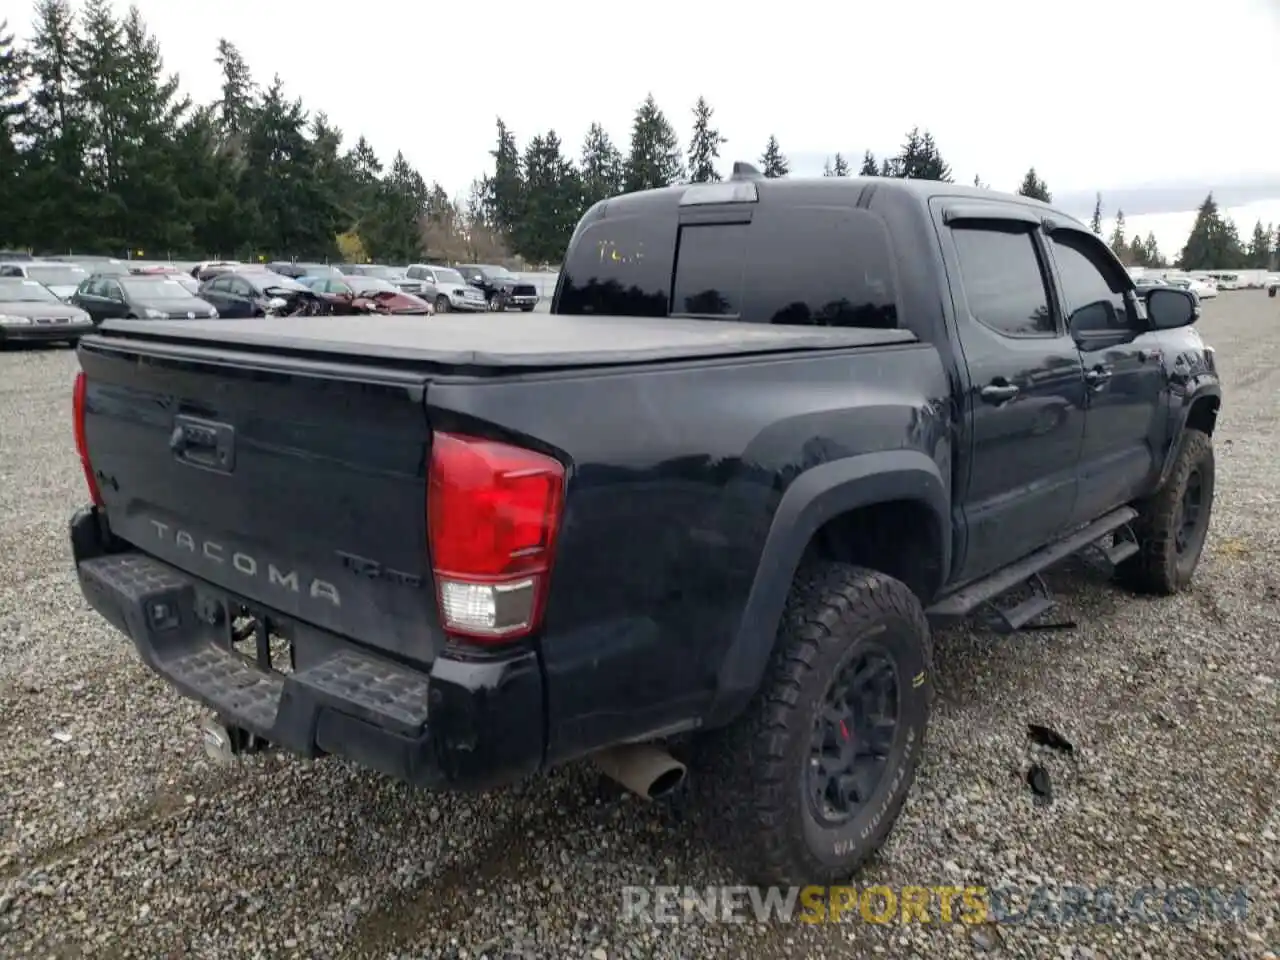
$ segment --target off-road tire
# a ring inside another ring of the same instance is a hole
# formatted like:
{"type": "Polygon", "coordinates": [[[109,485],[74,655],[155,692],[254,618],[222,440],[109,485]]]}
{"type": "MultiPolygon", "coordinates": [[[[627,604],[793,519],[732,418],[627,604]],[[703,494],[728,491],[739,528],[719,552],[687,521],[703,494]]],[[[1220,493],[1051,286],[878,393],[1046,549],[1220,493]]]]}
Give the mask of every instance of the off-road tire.
{"type": "Polygon", "coordinates": [[[743,715],[728,726],[701,737],[694,748],[693,785],[711,837],[747,882],[788,885],[838,882],[849,878],[885,841],[900,812],[921,758],[933,693],[931,634],[919,600],[902,582],[878,572],[845,564],[819,563],[798,573],[762,684],[743,715]],[[858,652],[880,649],[890,660],[897,679],[898,723],[881,778],[864,809],[841,827],[824,828],[810,804],[806,782],[815,719],[832,681],[858,652]]]}
{"type": "Polygon", "coordinates": [[[1215,485],[1215,461],[1211,438],[1204,432],[1189,428],[1184,430],[1175,462],[1164,484],[1150,498],[1134,505],[1140,512],[1132,526],[1140,551],[1118,565],[1117,574],[1122,583],[1139,592],[1172,596],[1190,583],[1198,566],[1210,525],[1215,485]],[[1194,536],[1180,554],[1177,548],[1177,535],[1183,519],[1183,497],[1189,481],[1195,473],[1199,475],[1202,492],[1202,505],[1194,536]]]}

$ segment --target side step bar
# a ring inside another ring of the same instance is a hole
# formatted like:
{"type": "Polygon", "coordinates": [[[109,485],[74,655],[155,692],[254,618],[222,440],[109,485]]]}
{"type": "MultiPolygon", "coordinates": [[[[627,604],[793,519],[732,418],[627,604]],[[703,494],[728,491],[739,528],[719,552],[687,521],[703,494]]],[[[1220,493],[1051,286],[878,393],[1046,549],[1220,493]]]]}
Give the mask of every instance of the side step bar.
{"type": "MultiPolygon", "coordinates": [[[[1099,540],[1127,526],[1139,515],[1132,507],[1122,507],[1096,520],[1065,538],[1042,548],[1006,567],[941,599],[925,611],[930,619],[941,622],[962,619],[999,596],[1028,581],[1032,581],[1033,594],[1028,600],[1001,614],[1002,625],[1009,631],[1015,630],[1047,611],[1054,604],[1039,576],[1042,571],[1068,557],[1096,545],[1099,540]]],[[[1131,540],[1122,540],[1107,548],[1097,547],[1111,564],[1117,564],[1137,552],[1137,544],[1131,540]]]]}

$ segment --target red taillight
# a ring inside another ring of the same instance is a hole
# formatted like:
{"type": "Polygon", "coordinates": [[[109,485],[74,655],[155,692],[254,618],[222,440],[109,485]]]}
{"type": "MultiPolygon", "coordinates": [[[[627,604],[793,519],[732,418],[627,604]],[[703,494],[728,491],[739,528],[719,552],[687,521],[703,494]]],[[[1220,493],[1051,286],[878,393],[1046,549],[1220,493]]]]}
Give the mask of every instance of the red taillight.
{"type": "Polygon", "coordinates": [[[442,618],[447,633],[482,642],[504,642],[528,635],[538,627],[543,611],[556,538],[562,514],[565,475],[563,466],[552,457],[503,443],[456,434],[436,433],[433,438],[427,497],[428,535],[442,618]]]}
{"type": "Polygon", "coordinates": [[[83,371],[77,373],[74,386],[73,403],[74,431],[76,447],[93,504],[99,507],[103,506],[102,496],[90,461],[87,444],[85,427],[87,382],[85,375],[83,371]]]}

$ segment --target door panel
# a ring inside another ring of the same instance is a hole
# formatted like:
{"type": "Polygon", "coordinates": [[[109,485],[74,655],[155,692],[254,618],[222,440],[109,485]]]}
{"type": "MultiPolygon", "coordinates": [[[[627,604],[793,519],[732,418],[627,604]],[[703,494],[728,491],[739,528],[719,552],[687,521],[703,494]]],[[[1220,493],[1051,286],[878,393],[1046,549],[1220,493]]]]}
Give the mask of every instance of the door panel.
{"type": "Polygon", "coordinates": [[[1076,343],[1065,333],[1046,282],[1047,272],[1035,225],[1026,222],[983,220],[957,222],[943,231],[960,340],[971,383],[965,402],[971,442],[970,468],[962,502],[969,538],[958,575],[960,582],[975,579],[1011,563],[1064,533],[1070,525],[1076,496],[1078,459],[1084,431],[1084,379],[1076,343]]]}
{"type": "Polygon", "coordinates": [[[1049,243],[1068,326],[1077,344],[1085,373],[1087,409],[1080,468],[1080,486],[1073,520],[1083,524],[1145,493],[1158,474],[1167,425],[1163,396],[1168,386],[1154,332],[1148,331],[1145,316],[1129,293],[1130,285],[1123,268],[1094,236],[1075,230],[1054,230],[1049,243]]]}

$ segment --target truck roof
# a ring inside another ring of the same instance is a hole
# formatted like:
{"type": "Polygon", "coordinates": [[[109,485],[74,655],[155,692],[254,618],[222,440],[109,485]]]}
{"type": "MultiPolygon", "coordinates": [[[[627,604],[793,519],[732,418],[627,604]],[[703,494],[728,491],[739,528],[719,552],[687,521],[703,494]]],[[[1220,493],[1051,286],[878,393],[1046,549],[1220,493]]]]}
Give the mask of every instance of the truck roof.
{"type": "Polygon", "coordinates": [[[107,320],[97,334],[107,341],[120,339],[305,354],[376,359],[404,365],[422,364],[452,367],[505,368],[565,368],[793,352],[832,350],[916,342],[916,337],[908,330],[773,325],[733,321],[536,314],[507,315],[489,314],[479,319],[461,314],[444,314],[429,318],[347,316],[165,321],[107,320]]]}
{"type": "MultiPolygon", "coordinates": [[[[990,200],[1012,201],[1041,209],[1048,215],[1069,216],[1056,207],[1033,198],[986,188],[948,182],[890,177],[830,177],[819,176],[770,179],[750,177],[735,177],[731,182],[750,182],[755,184],[763,201],[773,200],[784,203],[801,203],[810,198],[830,198],[840,195],[857,198],[844,202],[857,203],[863,191],[873,189],[910,195],[924,203],[936,196],[990,200]]],[[[687,190],[704,185],[686,183],[626,194],[600,201],[596,209],[598,215],[602,210],[610,213],[663,205],[677,206],[687,190]]]]}

